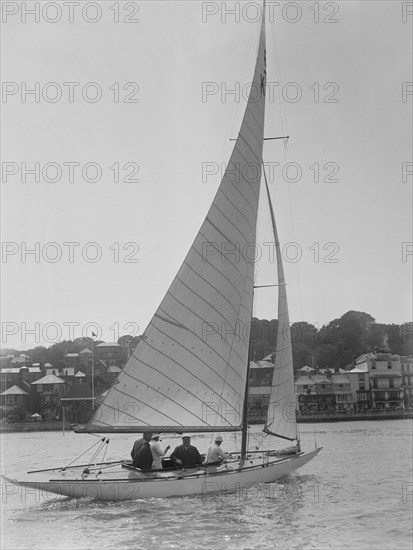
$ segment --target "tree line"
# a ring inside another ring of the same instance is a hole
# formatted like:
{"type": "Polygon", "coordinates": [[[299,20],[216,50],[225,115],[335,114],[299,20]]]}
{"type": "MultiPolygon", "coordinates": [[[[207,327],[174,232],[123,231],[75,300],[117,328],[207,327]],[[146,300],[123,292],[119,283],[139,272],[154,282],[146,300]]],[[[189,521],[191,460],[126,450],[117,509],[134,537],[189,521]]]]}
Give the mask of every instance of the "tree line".
{"type": "MultiPolygon", "coordinates": [[[[350,311],[340,317],[321,327],[304,321],[291,324],[291,334],[294,368],[296,370],[306,365],[324,368],[343,368],[352,363],[354,358],[364,353],[372,352],[377,348],[388,348],[393,354],[406,355],[413,355],[413,322],[405,323],[401,325],[376,323],[372,316],[364,312],[350,311]]],[[[70,341],[64,341],[54,344],[49,347],[39,346],[22,351],[9,349],[2,350],[2,354],[11,353],[17,354],[26,353],[32,362],[41,364],[50,363],[57,369],[65,366],[65,354],[70,353],[78,353],[83,349],[100,343],[87,336],[70,341]]],[[[250,348],[250,359],[257,361],[271,355],[277,344],[278,320],[261,320],[254,318],[251,325],[250,348]]],[[[140,339],[124,335],[117,340],[125,352],[125,361],[140,339]]]]}
{"type": "MultiPolygon", "coordinates": [[[[386,324],[376,323],[374,318],[367,313],[355,311],[349,311],[342,316],[320,327],[307,322],[298,322],[291,325],[291,336],[294,369],[296,370],[306,365],[313,367],[317,366],[321,368],[344,368],[352,363],[354,359],[363,354],[385,348],[394,354],[403,355],[413,355],[413,323],[395,324],[386,324]]],[[[252,323],[251,334],[250,359],[257,361],[269,356],[276,347],[278,320],[259,320],[254,318],[252,323]]]]}

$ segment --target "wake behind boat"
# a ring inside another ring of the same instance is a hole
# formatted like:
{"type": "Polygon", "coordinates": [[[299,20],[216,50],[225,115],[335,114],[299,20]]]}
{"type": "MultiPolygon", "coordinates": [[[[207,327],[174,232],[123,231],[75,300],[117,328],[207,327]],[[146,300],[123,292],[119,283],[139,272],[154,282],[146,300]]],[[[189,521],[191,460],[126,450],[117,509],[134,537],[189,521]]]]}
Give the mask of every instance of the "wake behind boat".
{"type": "Polygon", "coordinates": [[[273,482],[289,474],[309,462],[321,449],[305,454],[300,449],[296,423],[291,342],[286,288],[279,240],[265,171],[262,175],[266,79],[265,14],[263,10],[256,65],[249,98],[232,154],[212,205],[181,267],[127,364],[82,433],[137,433],[147,431],[163,433],[242,432],[241,450],[221,465],[205,465],[181,469],[139,470],[126,461],[112,463],[96,462],[96,452],[90,464],[31,472],[24,479],[8,481],[40,490],[76,498],[86,496],[101,500],[121,500],[137,498],[184,496],[239,490],[252,484],[273,482]],[[234,251],[255,244],[260,184],[263,175],[268,198],[277,260],[278,290],[278,328],[272,388],[264,431],[269,434],[298,444],[284,454],[270,450],[248,451],[248,423],[247,412],[249,365],[249,336],[253,309],[255,262],[241,254],[234,258],[234,251]]]}

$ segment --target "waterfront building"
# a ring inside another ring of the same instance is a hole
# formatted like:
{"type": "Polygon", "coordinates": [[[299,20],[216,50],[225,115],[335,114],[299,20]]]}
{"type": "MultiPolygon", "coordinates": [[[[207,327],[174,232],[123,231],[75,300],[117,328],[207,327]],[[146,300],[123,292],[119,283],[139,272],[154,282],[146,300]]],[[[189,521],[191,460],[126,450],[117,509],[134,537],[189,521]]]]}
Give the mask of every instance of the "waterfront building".
{"type": "Polygon", "coordinates": [[[111,366],[107,368],[106,375],[106,379],[110,381],[110,385],[112,385],[115,381],[122,369],[116,366],[111,366]]]}
{"type": "Polygon", "coordinates": [[[410,356],[400,356],[401,368],[402,379],[402,383],[404,398],[404,404],[406,409],[412,409],[413,407],[413,358],[410,356]]]}
{"type": "Polygon", "coordinates": [[[77,424],[84,424],[89,420],[93,412],[93,402],[91,388],[88,383],[84,383],[86,376],[82,372],[80,376],[76,375],[73,383],[65,396],[60,398],[60,402],[64,415],[65,420],[77,424]]]}
{"type": "Polygon", "coordinates": [[[335,410],[340,411],[347,411],[351,410],[353,401],[352,398],[352,393],[350,385],[350,381],[346,375],[347,374],[326,374],[331,379],[332,385],[332,392],[335,398],[335,410]]]}
{"type": "Polygon", "coordinates": [[[64,362],[66,367],[72,368],[76,370],[79,368],[79,353],[66,353],[64,357],[64,362]]]}
{"type": "Polygon", "coordinates": [[[78,363],[79,368],[84,370],[87,371],[91,371],[92,360],[93,354],[92,350],[87,347],[85,348],[79,352],[78,357],[79,358],[78,363]]]}
{"type": "Polygon", "coordinates": [[[315,411],[322,412],[331,411],[335,410],[335,406],[336,400],[333,391],[333,383],[331,377],[326,374],[318,373],[311,376],[314,382],[314,397],[316,406],[315,411]]]}
{"type": "Polygon", "coordinates": [[[359,364],[359,365],[346,373],[349,380],[352,397],[353,410],[357,411],[371,409],[371,398],[369,382],[369,377],[367,363],[359,364]]]}
{"type": "Polygon", "coordinates": [[[114,366],[123,367],[125,360],[126,350],[120,345],[115,342],[103,342],[94,346],[94,353],[95,359],[104,361],[104,362],[107,367],[114,366]]]}
{"type": "Polygon", "coordinates": [[[66,386],[65,381],[57,376],[52,374],[53,375],[47,375],[33,382],[32,386],[36,386],[39,398],[39,405],[43,417],[50,420],[60,418],[60,412],[61,408],[60,404],[60,400],[66,392],[66,386]]]}
{"type": "Polygon", "coordinates": [[[29,405],[29,393],[16,385],[14,385],[9,388],[0,394],[1,400],[1,409],[3,414],[7,414],[8,418],[17,421],[22,421],[26,419],[29,405]]]}
{"type": "Polygon", "coordinates": [[[72,367],[61,366],[60,369],[55,368],[51,366],[48,362],[45,365],[45,374],[48,375],[53,374],[57,376],[64,377],[74,377],[75,373],[75,369],[72,367]]]}
{"type": "Polygon", "coordinates": [[[29,366],[31,367],[24,366],[20,367],[18,366],[16,367],[11,367],[2,369],[0,373],[0,390],[4,391],[14,385],[18,385],[24,389],[23,383],[27,383],[29,385],[43,376],[43,372],[40,366],[29,366]]]}
{"type": "Polygon", "coordinates": [[[315,383],[310,374],[314,369],[309,370],[311,371],[306,370],[302,371],[307,374],[300,375],[295,380],[295,390],[297,403],[297,407],[300,412],[312,412],[318,410],[318,403],[316,394],[315,389],[315,383]]]}
{"type": "Polygon", "coordinates": [[[311,374],[312,370],[303,371],[307,373],[299,376],[295,381],[295,387],[298,409],[301,412],[321,412],[344,411],[351,409],[352,401],[352,394],[349,379],[343,374],[334,374],[328,369],[323,369],[324,373],[311,374]]]}
{"type": "Polygon", "coordinates": [[[359,368],[367,369],[369,380],[371,400],[371,407],[374,409],[385,410],[399,409],[404,408],[404,400],[402,384],[402,377],[400,356],[391,354],[387,349],[377,349],[375,353],[366,354],[359,357],[356,361],[356,367],[359,368]]]}

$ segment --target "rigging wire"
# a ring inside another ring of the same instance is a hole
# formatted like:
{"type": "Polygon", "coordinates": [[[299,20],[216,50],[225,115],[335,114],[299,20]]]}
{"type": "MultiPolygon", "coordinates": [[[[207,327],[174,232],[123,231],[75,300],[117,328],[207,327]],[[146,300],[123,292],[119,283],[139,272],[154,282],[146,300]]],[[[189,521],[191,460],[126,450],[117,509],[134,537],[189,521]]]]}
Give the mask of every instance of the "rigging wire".
{"type": "MultiPolygon", "coordinates": [[[[285,135],[290,135],[288,127],[288,122],[286,108],[282,97],[283,81],[280,61],[279,58],[279,47],[277,43],[276,32],[271,33],[271,40],[274,58],[275,60],[275,67],[276,73],[279,77],[278,96],[279,100],[283,131],[285,132],[285,135]]],[[[295,263],[297,279],[299,307],[301,320],[304,318],[302,298],[301,281],[299,262],[295,263]]],[[[293,221],[294,219],[292,206],[291,191],[290,185],[287,185],[288,197],[288,201],[290,213],[291,227],[293,242],[296,242],[295,235],[294,225],[293,221]]],[[[287,159],[288,139],[284,143],[284,153],[282,167],[284,167],[287,159]]]]}
{"type": "Polygon", "coordinates": [[[281,121],[283,135],[289,135],[288,125],[288,121],[285,107],[282,98],[282,85],[283,81],[281,67],[278,53],[279,49],[276,36],[275,21],[274,23],[274,32],[270,33],[271,37],[271,41],[274,59],[275,70],[275,74],[279,77],[277,82],[279,85],[277,88],[278,103],[280,107],[281,121]]]}
{"type": "MultiPolygon", "coordinates": [[[[106,438],[103,438],[100,445],[91,458],[88,464],[89,467],[96,459],[99,454],[102,450],[102,449],[109,440],[106,440],[106,438]]],[[[106,451],[105,452],[106,454],[106,451]]],[[[102,461],[103,463],[103,460],[102,461]]]]}
{"type": "MultiPolygon", "coordinates": [[[[66,466],[62,469],[66,469],[73,465],[74,463],[84,455],[89,452],[97,445],[100,445],[99,449],[99,451],[102,446],[102,444],[105,440],[107,438],[100,438],[99,440],[90,447],[84,451],[84,452],[79,455],[66,466]]],[[[90,435],[94,435],[96,434],[92,434],[90,435]]],[[[96,454],[95,452],[95,454],[94,457],[96,454]]]]}
{"type": "Polygon", "coordinates": [[[103,455],[102,459],[102,463],[104,462],[107,451],[109,444],[110,440],[108,437],[106,440],[106,444],[103,455]]]}
{"type": "MultiPolygon", "coordinates": [[[[290,135],[286,110],[282,97],[283,81],[279,56],[279,47],[277,43],[276,33],[274,31],[271,35],[271,40],[274,58],[275,60],[275,70],[279,78],[278,95],[279,100],[283,131],[286,135],[290,135]]],[[[304,311],[302,299],[302,292],[300,271],[298,262],[296,262],[296,267],[299,307],[301,319],[304,319],[304,311]]],[[[288,201],[289,207],[293,242],[296,242],[294,226],[293,220],[294,220],[291,195],[291,189],[289,184],[288,187],[288,201]]],[[[287,159],[288,139],[284,140],[284,149],[283,160],[279,169],[279,172],[277,184],[281,178],[282,167],[284,167],[287,159]]],[[[300,432],[299,425],[297,422],[297,441],[300,442],[300,432]]],[[[313,424],[313,433],[315,445],[317,449],[317,444],[315,434],[315,427],[313,424]]]]}

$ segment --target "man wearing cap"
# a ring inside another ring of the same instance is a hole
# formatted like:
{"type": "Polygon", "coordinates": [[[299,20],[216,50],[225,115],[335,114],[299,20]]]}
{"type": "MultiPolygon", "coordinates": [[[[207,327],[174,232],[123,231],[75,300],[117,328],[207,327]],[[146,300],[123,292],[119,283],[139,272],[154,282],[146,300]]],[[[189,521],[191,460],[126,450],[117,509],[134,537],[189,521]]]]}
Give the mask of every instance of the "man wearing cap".
{"type": "Polygon", "coordinates": [[[152,469],[162,469],[162,463],[161,459],[167,452],[170,448],[169,444],[163,452],[159,442],[160,434],[154,432],[151,439],[150,444],[152,455],[153,460],[152,465],[152,469]]]}
{"type": "MultiPolygon", "coordinates": [[[[144,432],[142,438],[136,441],[135,442],[133,448],[131,452],[131,456],[133,461],[133,465],[136,467],[142,468],[142,466],[138,466],[138,456],[141,449],[145,444],[149,447],[149,442],[151,441],[152,433],[153,432],[144,432]]],[[[147,452],[143,454],[147,454],[147,452]]],[[[149,468],[151,467],[150,465],[149,468]]]]}
{"type": "Polygon", "coordinates": [[[197,465],[201,465],[203,462],[202,458],[196,447],[190,445],[190,436],[182,436],[182,445],[176,447],[170,457],[173,462],[179,467],[193,466],[197,465]]]}
{"type": "Polygon", "coordinates": [[[214,438],[214,443],[208,447],[207,454],[206,463],[211,463],[222,462],[231,457],[223,451],[220,446],[223,440],[222,436],[218,435],[214,438]]]}

